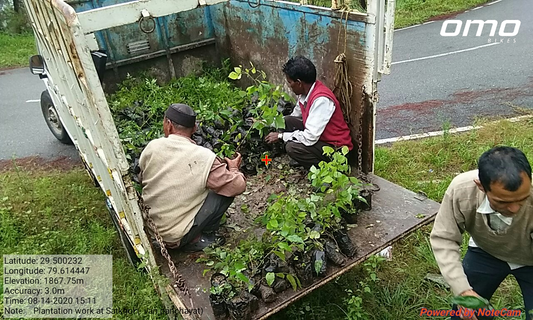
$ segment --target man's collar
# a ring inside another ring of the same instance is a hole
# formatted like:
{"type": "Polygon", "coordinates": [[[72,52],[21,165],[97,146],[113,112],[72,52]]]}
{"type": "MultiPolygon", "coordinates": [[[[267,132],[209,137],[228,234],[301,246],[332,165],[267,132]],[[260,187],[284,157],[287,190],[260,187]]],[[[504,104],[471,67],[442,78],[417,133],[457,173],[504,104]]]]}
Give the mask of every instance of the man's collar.
{"type": "Polygon", "coordinates": [[[484,199],[480,206],[478,207],[477,212],[483,214],[493,214],[497,216],[507,225],[511,225],[513,218],[511,217],[506,217],[495,211],[494,211],[490,205],[490,202],[488,201],[488,197],[485,195],[484,199]]]}
{"type": "Polygon", "coordinates": [[[191,142],[192,143],[196,144],[196,142],[190,138],[182,135],[176,134],[171,134],[167,137],[173,139],[185,139],[191,142]]]}
{"type": "Polygon", "coordinates": [[[487,214],[491,214],[496,213],[492,208],[490,205],[490,203],[488,200],[487,196],[485,195],[484,199],[480,206],[478,207],[477,211],[478,213],[487,214]]]}
{"type": "Polygon", "coordinates": [[[308,99],[316,84],[316,80],[311,87],[308,93],[305,98],[305,99],[302,100],[302,95],[299,96],[299,101],[303,104],[305,104],[308,100],[308,99]]]}

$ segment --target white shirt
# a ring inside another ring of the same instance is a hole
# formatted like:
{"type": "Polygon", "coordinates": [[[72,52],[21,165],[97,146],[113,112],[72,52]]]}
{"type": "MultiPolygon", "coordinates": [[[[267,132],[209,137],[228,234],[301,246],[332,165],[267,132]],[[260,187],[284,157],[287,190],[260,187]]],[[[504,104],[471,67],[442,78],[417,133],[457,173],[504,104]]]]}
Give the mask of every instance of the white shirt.
{"type": "MultiPolygon", "coordinates": [[[[335,105],[333,101],[326,97],[317,97],[314,101],[309,110],[309,114],[306,122],[304,131],[297,130],[293,132],[287,132],[283,133],[283,138],[284,142],[291,141],[295,141],[303,144],[307,146],[312,146],[317,142],[324,131],[332,116],[335,110],[335,105]]],[[[309,97],[315,86],[316,81],[312,86],[309,92],[305,98],[301,95],[298,96],[298,102],[290,116],[302,118],[302,114],[300,104],[301,102],[305,107],[309,97]]]]}
{"type": "MultiPolygon", "coordinates": [[[[493,229],[498,230],[502,230],[511,225],[513,220],[513,217],[506,217],[495,211],[491,207],[487,197],[485,195],[485,199],[477,210],[477,213],[491,215],[490,224],[493,229]]],[[[522,265],[507,262],[511,270],[517,269],[524,266],[522,265]]],[[[473,247],[478,247],[474,241],[472,237],[470,237],[468,246],[473,247]]]]}

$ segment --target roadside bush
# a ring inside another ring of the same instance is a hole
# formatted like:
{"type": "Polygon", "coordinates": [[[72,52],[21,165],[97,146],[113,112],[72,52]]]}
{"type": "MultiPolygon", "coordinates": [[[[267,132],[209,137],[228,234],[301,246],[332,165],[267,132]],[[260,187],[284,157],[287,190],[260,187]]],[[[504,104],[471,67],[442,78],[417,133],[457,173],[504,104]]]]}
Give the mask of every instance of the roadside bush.
{"type": "Polygon", "coordinates": [[[9,34],[26,34],[31,32],[31,27],[28,21],[27,16],[25,10],[21,8],[20,12],[16,12],[13,8],[7,8],[0,12],[0,31],[9,34]]]}

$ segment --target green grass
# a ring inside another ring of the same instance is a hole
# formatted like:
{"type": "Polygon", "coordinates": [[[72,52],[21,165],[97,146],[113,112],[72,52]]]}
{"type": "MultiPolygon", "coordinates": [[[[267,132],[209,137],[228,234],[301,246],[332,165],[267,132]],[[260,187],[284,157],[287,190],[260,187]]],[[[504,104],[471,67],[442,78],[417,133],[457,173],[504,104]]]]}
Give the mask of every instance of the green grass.
{"type": "Polygon", "coordinates": [[[395,28],[401,28],[425,22],[431,19],[430,18],[462,11],[477,6],[490,1],[486,0],[410,0],[396,0],[395,28]]]}
{"type": "MultiPolygon", "coordinates": [[[[414,191],[423,191],[432,199],[440,202],[451,179],[458,173],[476,168],[476,161],[483,152],[496,145],[507,145],[519,148],[527,155],[529,160],[533,161],[533,146],[530,142],[533,137],[533,121],[527,121],[512,123],[506,121],[496,125],[490,125],[482,129],[459,135],[450,135],[417,141],[399,142],[388,148],[382,147],[376,149],[375,173],[388,180],[414,191]]],[[[370,319],[374,320],[419,319],[420,308],[449,309],[450,291],[424,279],[427,273],[440,273],[434,258],[428,241],[431,224],[418,230],[393,246],[393,261],[380,264],[377,273],[380,280],[370,284],[370,293],[362,294],[362,310],[368,313],[366,317],[347,319],[370,319]]],[[[360,281],[368,282],[369,269],[363,267],[357,267],[346,275],[314,292],[275,316],[271,319],[346,319],[345,313],[350,307],[346,290],[356,291],[361,289],[360,281]]],[[[496,308],[523,308],[523,302],[518,285],[514,279],[508,278],[500,287],[491,301],[496,308]]],[[[462,252],[466,252],[466,234],[462,252]]]]}
{"type": "MultiPolygon", "coordinates": [[[[93,185],[84,170],[76,169],[68,172],[52,171],[38,171],[25,172],[14,170],[0,173],[0,254],[113,254],[113,307],[122,310],[133,310],[133,314],[120,313],[115,315],[113,319],[164,319],[164,308],[147,274],[137,271],[128,263],[104,202],[104,197],[100,190],[93,185]]],[[[0,263],[0,274],[3,274],[3,259],[0,263]]],[[[0,284],[0,289],[3,293],[3,284],[0,284]]],[[[0,297],[0,305],[4,301],[0,297]]]]}
{"type": "MultiPolygon", "coordinates": [[[[401,28],[429,21],[431,18],[458,12],[471,8],[490,1],[491,0],[396,0],[395,19],[395,28],[401,28]]],[[[313,5],[325,7],[331,7],[331,0],[307,0],[308,5],[313,5]]],[[[359,0],[351,0],[350,7],[361,12],[367,12],[359,5],[359,0]]],[[[300,2],[300,0],[288,0],[292,2],[300,2]]],[[[338,2],[342,5],[345,1],[339,0],[338,2]]]]}
{"type": "MultiPolygon", "coordinates": [[[[165,319],[163,306],[155,292],[151,281],[146,274],[137,271],[128,264],[104,204],[102,192],[93,186],[86,173],[80,169],[65,172],[37,170],[32,172],[13,170],[0,173],[0,254],[113,254],[113,307],[136,311],[132,314],[116,314],[114,319],[165,319]]],[[[434,309],[448,309],[451,295],[449,290],[424,279],[427,273],[439,273],[428,239],[431,225],[422,228],[393,245],[393,261],[359,266],[300,300],[270,319],[325,319],[368,319],[372,320],[421,319],[418,315],[422,307],[434,309]],[[363,316],[347,318],[346,313],[355,314],[359,312],[363,316]],[[359,304],[352,297],[363,298],[359,304]],[[373,273],[377,276],[375,281],[370,280],[373,273]],[[366,286],[369,292],[363,291],[366,286]]],[[[533,120],[513,123],[506,122],[459,135],[448,135],[419,141],[399,142],[388,148],[381,147],[376,150],[376,174],[412,190],[426,192],[431,199],[440,201],[448,184],[457,173],[475,168],[476,159],[486,150],[495,145],[503,144],[517,147],[523,150],[529,159],[533,159],[533,120]]],[[[500,287],[491,301],[496,308],[522,308],[523,304],[518,286],[514,280],[508,278],[500,287]]]]}
{"type": "Polygon", "coordinates": [[[0,32],[0,69],[5,68],[20,67],[29,65],[29,58],[37,53],[33,34],[29,33],[25,34],[11,34],[0,32]]]}

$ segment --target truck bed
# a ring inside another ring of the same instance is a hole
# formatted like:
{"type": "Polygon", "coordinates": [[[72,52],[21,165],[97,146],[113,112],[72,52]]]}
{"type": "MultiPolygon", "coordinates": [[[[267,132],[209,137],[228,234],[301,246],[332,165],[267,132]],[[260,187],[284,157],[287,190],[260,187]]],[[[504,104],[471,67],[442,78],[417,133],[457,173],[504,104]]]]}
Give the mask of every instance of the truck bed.
{"type": "MultiPolygon", "coordinates": [[[[372,210],[362,212],[358,217],[358,223],[350,228],[348,234],[358,249],[357,253],[343,268],[328,264],[327,275],[323,278],[315,278],[313,284],[295,291],[290,288],[278,294],[276,301],[269,303],[259,302],[259,308],[254,315],[254,319],[265,319],[286,307],[302,297],[348,271],[372,255],[377,253],[418,228],[433,221],[435,215],[439,207],[438,203],[374,175],[370,175],[372,180],[381,189],[372,196],[372,210]]],[[[225,228],[238,228],[233,234],[246,235],[252,232],[261,233],[264,229],[252,225],[250,213],[266,205],[266,199],[271,193],[283,191],[284,187],[283,179],[297,179],[291,183],[304,184],[301,172],[295,172],[290,176],[275,179],[268,184],[264,183],[263,178],[268,174],[272,176],[280,170],[276,168],[248,179],[248,193],[235,199],[234,212],[230,207],[228,221],[225,228]],[[245,202],[248,206],[248,213],[243,213],[240,208],[245,202]],[[239,232],[248,229],[253,229],[246,232],[239,232]],[[254,196],[255,191],[258,195],[254,196]]],[[[209,299],[210,278],[212,271],[202,276],[203,270],[209,267],[195,261],[204,254],[202,252],[189,254],[174,250],[169,250],[179,272],[185,280],[190,291],[191,299],[174,290],[170,290],[170,295],[174,302],[187,308],[199,308],[203,310],[203,315],[195,317],[194,315],[183,315],[185,319],[214,319],[209,299]]],[[[170,278],[168,266],[158,250],[154,249],[156,260],[163,273],[170,278]]],[[[234,244],[236,238],[227,239],[234,244]]]]}

